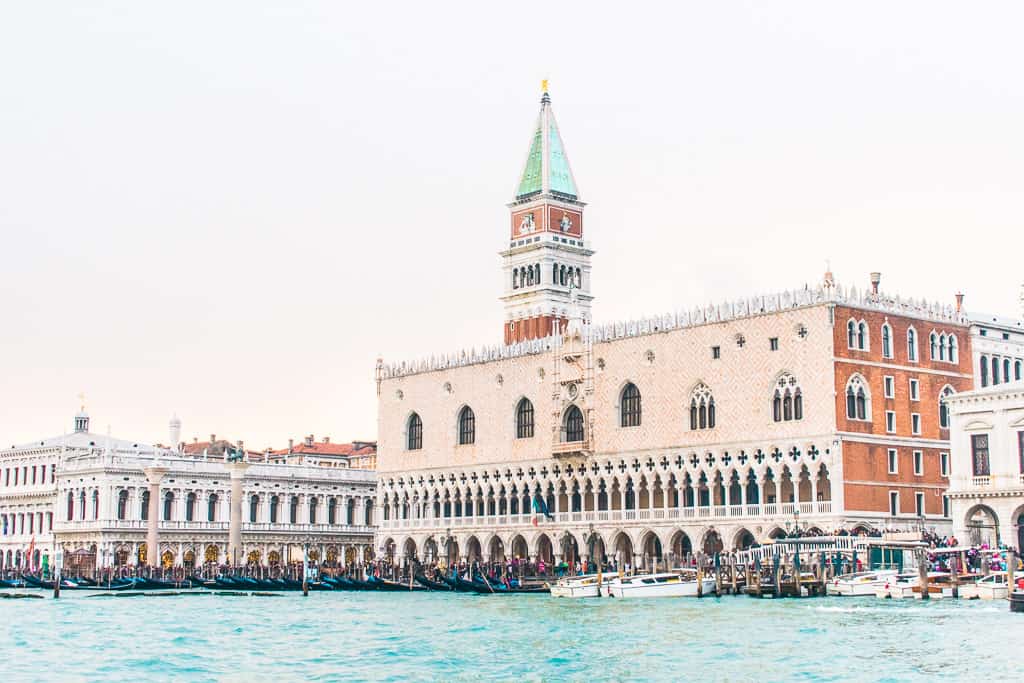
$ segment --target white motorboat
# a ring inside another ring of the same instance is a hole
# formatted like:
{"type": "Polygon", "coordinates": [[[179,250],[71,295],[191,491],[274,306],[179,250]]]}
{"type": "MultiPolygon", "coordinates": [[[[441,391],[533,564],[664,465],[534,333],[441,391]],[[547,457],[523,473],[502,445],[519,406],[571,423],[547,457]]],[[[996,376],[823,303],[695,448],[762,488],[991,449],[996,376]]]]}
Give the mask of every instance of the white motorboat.
{"type": "MultiPolygon", "coordinates": [[[[876,597],[897,599],[920,598],[921,594],[920,578],[917,572],[897,574],[875,590],[876,597]]],[[[949,582],[950,576],[948,572],[928,572],[929,587],[928,592],[930,598],[934,599],[946,597],[952,597],[952,588],[949,582]]]]}
{"type": "MultiPolygon", "coordinates": [[[[698,582],[697,573],[692,570],[676,570],[667,572],[617,577],[608,582],[604,592],[605,596],[623,598],[656,597],[696,597],[698,593],[698,582]]],[[[715,589],[715,578],[706,576],[701,579],[702,594],[712,594],[715,589]]]]}
{"type": "Polygon", "coordinates": [[[860,572],[837,576],[826,584],[826,595],[849,596],[874,596],[877,588],[884,586],[887,582],[898,574],[898,570],[879,570],[860,572]]]}
{"type": "Polygon", "coordinates": [[[571,577],[564,577],[551,586],[551,597],[577,598],[594,597],[601,597],[600,589],[602,584],[607,582],[611,577],[595,574],[571,577]]]}
{"type": "Polygon", "coordinates": [[[996,572],[970,583],[961,584],[958,588],[959,597],[967,599],[981,599],[990,600],[1007,598],[1009,593],[1007,581],[1007,574],[1003,572],[996,572]]]}

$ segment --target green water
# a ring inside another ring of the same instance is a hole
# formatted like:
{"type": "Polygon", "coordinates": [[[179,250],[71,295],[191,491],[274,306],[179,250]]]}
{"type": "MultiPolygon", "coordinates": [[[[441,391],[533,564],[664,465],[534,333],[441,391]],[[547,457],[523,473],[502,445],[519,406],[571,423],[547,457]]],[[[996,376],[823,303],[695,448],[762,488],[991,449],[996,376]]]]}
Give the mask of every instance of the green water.
{"type": "Polygon", "coordinates": [[[1024,615],[1010,614],[1006,601],[881,601],[874,598],[831,598],[792,600],[760,600],[744,597],[618,601],[612,599],[558,600],[545,596],[486,596],[431,593],[312,593],[306,598],[294,593],[271,597],[201,595],[91,598],[68,592],[59,600],[0,600],[0,680],[477,680],[484,679],[569,680],[921,680],[942,676],[964,681],[1021,680],[1024,615]]]}

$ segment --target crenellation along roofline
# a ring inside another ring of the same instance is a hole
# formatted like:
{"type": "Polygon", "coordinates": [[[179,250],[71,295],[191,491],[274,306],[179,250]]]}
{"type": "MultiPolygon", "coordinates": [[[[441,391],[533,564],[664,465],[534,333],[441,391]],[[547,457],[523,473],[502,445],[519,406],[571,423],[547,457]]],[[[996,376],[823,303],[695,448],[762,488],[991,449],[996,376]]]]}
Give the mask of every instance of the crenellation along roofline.
{"type": "MultiPolygon", "coordinates": [[[[599,343],[751,318],[793,310],[829,305],[869,310],[941,324],[969,328],[968,316],[950,304],[930,303],[923,299],[904,298],[882,292],[875,294],[870,289],[844,288],[840,285],[822,285],[813,289],[809,287],[740,299],[666,314],[603,324],[584,324],[584,339],[590,343],[599,343]]],[[[467,349],[417,360],[394,363],[378,361],[377,376],[381,381],[408,376],[441,371],[459,367],[500,361],[548,352],[561,343],[560,336],[548,336],[507,345],[498,345],[467,349]]]]}

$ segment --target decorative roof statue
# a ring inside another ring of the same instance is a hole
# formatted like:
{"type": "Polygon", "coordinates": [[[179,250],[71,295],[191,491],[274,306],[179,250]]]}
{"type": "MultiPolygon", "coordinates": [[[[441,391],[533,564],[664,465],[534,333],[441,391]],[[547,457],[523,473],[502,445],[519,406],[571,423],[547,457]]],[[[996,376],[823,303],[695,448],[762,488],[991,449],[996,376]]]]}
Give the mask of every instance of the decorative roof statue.
{"type": "Polygon", "coordinates": [[[245,458],[245,453],[242,448],[229,445],[225,446],[225,456],[226,462],[242,462],[245,458]]]}

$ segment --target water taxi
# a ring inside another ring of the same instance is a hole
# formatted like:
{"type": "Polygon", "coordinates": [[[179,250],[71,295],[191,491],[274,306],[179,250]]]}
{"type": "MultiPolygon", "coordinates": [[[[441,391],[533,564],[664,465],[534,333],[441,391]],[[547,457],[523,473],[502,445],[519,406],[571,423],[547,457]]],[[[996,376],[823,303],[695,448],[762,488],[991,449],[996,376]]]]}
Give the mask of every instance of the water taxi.
{"type": "Polygon", "coordinates": [[[564,577],[551,586],[551,597],[577,598],[594,597],[600,597],[602,584],[607,583],[608,578],[597,574],[571,577],[564,577]]]}
{"type": "MultiPolygon", "coordinates": [[[[697,572],[692,570],[675,570],[667,572],[617,577],[608,582],[604,590],[604,596],[620,598],[649,597],[698,597],[698,581],[697,572]]],[[[701,579],[702,594],[712,594],[715,589],[715,578],[706,576],[701,579]]]]}
{"type": "MultiPolygon", "coordinates": [[[[920,598],[922,589],[918,572],[896,574],[883,584],[875,590],[876,597],[897,599],[920,598]]],[[[928,572],[928,597],[934,599],[946,597],[952,597],[952,586],[950,582],[950,574],[946,572],[928,572]]]]}
{"type": "Polygon", "coordinates": [[[838,576],[826,584],[826,595],[849,596],[874,596],[877,588],[881,587],[898,574],[898,570],[878,570],[872,571],[860,572],[838,576]]]}
{"type": "Polygon", "coordinates": [[[1006,572],[996,572],[970,583],[965,583],[959,586],[958,591],[959,597],[967,599],[982,599],[986,600],[1005,599],[1009,596],[1009,589],[1006,572]]]}

